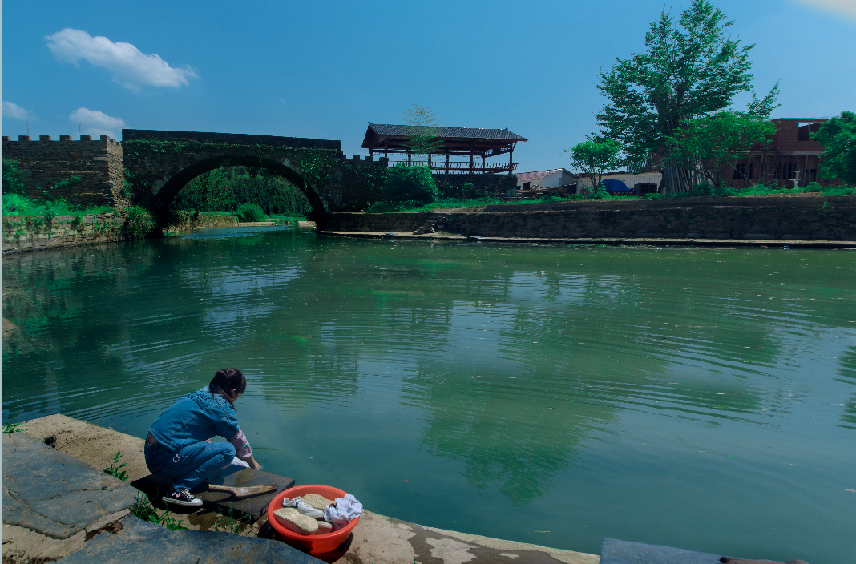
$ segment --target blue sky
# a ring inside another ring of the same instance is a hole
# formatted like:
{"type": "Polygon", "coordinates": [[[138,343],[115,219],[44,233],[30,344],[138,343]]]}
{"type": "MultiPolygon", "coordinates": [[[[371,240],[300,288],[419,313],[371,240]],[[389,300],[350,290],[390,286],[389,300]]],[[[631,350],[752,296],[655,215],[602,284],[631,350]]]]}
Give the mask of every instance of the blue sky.
{"type": "MultiPolygon", "coordinates": [[[[122,2],[5,0],[2,4],[3,57],[2,62],[3,135],[30,135],[107,134],[121,140],[121,128],[265,134],[341,140],[345,155],[367,154],[359,148],[368,123],[403,123],[402,113],[414,102],[432,108],[445,126],[507,128],[529,139],[514,152],[519,172],[569,166],[565,149],[596,129],[594,116],[605,103],[596,87],[600,70],[643,50],[644,33],[665,6],[662,0],[577,0],[388,2],[384,1],[174,1],[122,2]]],[[[763,94],[780,80],[780,104],[773,117],[828,117],[856,108],[856,0],[718,0],[713,3],[735,22],[730,34],[756,47],[751,53],[756,90],[763,94]]],[[[665,3],[677,15],[690,0],[665,3]]]]}

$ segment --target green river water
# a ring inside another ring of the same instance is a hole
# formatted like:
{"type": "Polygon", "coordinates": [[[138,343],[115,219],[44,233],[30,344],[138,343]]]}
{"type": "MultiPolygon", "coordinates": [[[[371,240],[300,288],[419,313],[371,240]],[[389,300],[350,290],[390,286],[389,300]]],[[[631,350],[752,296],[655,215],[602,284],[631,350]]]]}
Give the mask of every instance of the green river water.
{"type": "Polygon", "coordinates": [[[727,555],[829,564],[856,561],[856,491],[856,445],[856,250],[611,248],[329,238],[287,228],[203,230],[184,237],[11,256],[3,260],[3,316],[19,327],[3,344],[3,417],[18,411],[18,420],[60,413],[142,437],[153,420],[179,396],[204,386],[218,367],[236,366],[248,377],[248,389],[236,404],[240,421],[264,470],[294,477],[298,484],[331,484],[354,494],[369,510],[424,525],[598,554],[605,536],[727,555]]]}

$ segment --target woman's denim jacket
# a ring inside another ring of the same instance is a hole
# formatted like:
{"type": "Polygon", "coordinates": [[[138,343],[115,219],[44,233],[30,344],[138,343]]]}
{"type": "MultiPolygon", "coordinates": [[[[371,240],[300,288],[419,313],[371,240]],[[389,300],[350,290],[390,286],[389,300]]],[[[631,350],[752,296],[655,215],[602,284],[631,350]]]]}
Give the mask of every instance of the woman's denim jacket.
{"type": "Polygon", "coordinates": [[[189,445],[203,441],[215,436],[221,436],[230,440],[243,435],[240,431],[234,407],[219,394],[211,394],[206,386],[200,390],[182,397],[155,420],[149,431],[160,444],[171,451],[176,452],[189,445]]]}

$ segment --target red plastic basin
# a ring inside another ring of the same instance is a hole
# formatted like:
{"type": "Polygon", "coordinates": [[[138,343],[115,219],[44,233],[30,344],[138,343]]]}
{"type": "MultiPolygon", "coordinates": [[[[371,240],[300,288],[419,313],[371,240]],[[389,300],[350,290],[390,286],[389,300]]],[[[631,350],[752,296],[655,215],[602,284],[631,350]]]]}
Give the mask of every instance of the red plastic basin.
{"type": "Polygon", "coordinates": [[[301,485],[282,491],[268,505],[268,518],[271,525],[277,533],[281,537],[289,543],[308,550],[309,554],[319,554],[335,550],[346,540],[360,518],[352,519],[349,524],[342,528],[331,533],[311,535],[304,535],[293,532],[278,523],[274,515],[274,511],[281,508],[283,499],[303,496],[309,494],[317,494],[332,500],[345,497],[346,492],[334,487],[323,485],[301,485]]]}

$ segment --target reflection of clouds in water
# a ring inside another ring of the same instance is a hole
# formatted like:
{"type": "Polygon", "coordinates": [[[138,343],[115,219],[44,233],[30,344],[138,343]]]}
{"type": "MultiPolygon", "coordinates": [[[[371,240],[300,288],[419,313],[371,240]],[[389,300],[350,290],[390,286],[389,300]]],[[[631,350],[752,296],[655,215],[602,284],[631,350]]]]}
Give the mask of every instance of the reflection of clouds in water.
{"type": "Polygon", "coordinates": [[[181,279],[193,285],[203,286],[214,296],[220,298],[242,298],[251,293],[259,293],[263,290],[279,288],[300,277],[305,272],[302,268],[293,266],[267,270],[258,269],[239,271],[231,268],[212,272],[201,269],[186,269],[182,271],[181,279]]]}
{"type": "Polygon", "coordinates": [[[637,289],[637,283],[630,283],[626,277],[615,275],[592,276],[583,274],[558,274],[541,271],[528,273],[516,272],[508,280],[507,298],[519,306],[542,306],[548,303],[550,308],[560,304],[578,305],[588,300],[599,302],[614,302],[620,299],[622,293],[637,289]]]}
{"type": "Polygon", "coordinates": [[[237,272],[212,276],[205,276],[205,282],[217,305],[207,310],[204,317],[205,326],[209,329],[214,329],[219,333],[231,326],[243,322],[249,323],[253,319],[271,314],[277,308],[277,303],[264,296],[266,291],[283,287],[303,274],[303,269],[296,267],[288,267],[264,272],[237,272]]]}
{"type": "Polygon", "coordinates": [[[507,357],[508,340],[506,333],[513,330],[513,320],[517,307],[502,304],[479,307],[467,302],[456,302],[450,312],[447,334],[443,348],[439,355],[440,363],[449,358],[466,359],[466,364],[481,371],[489,371],[493,373],[517,373],[521,368],[507,357]]]}

